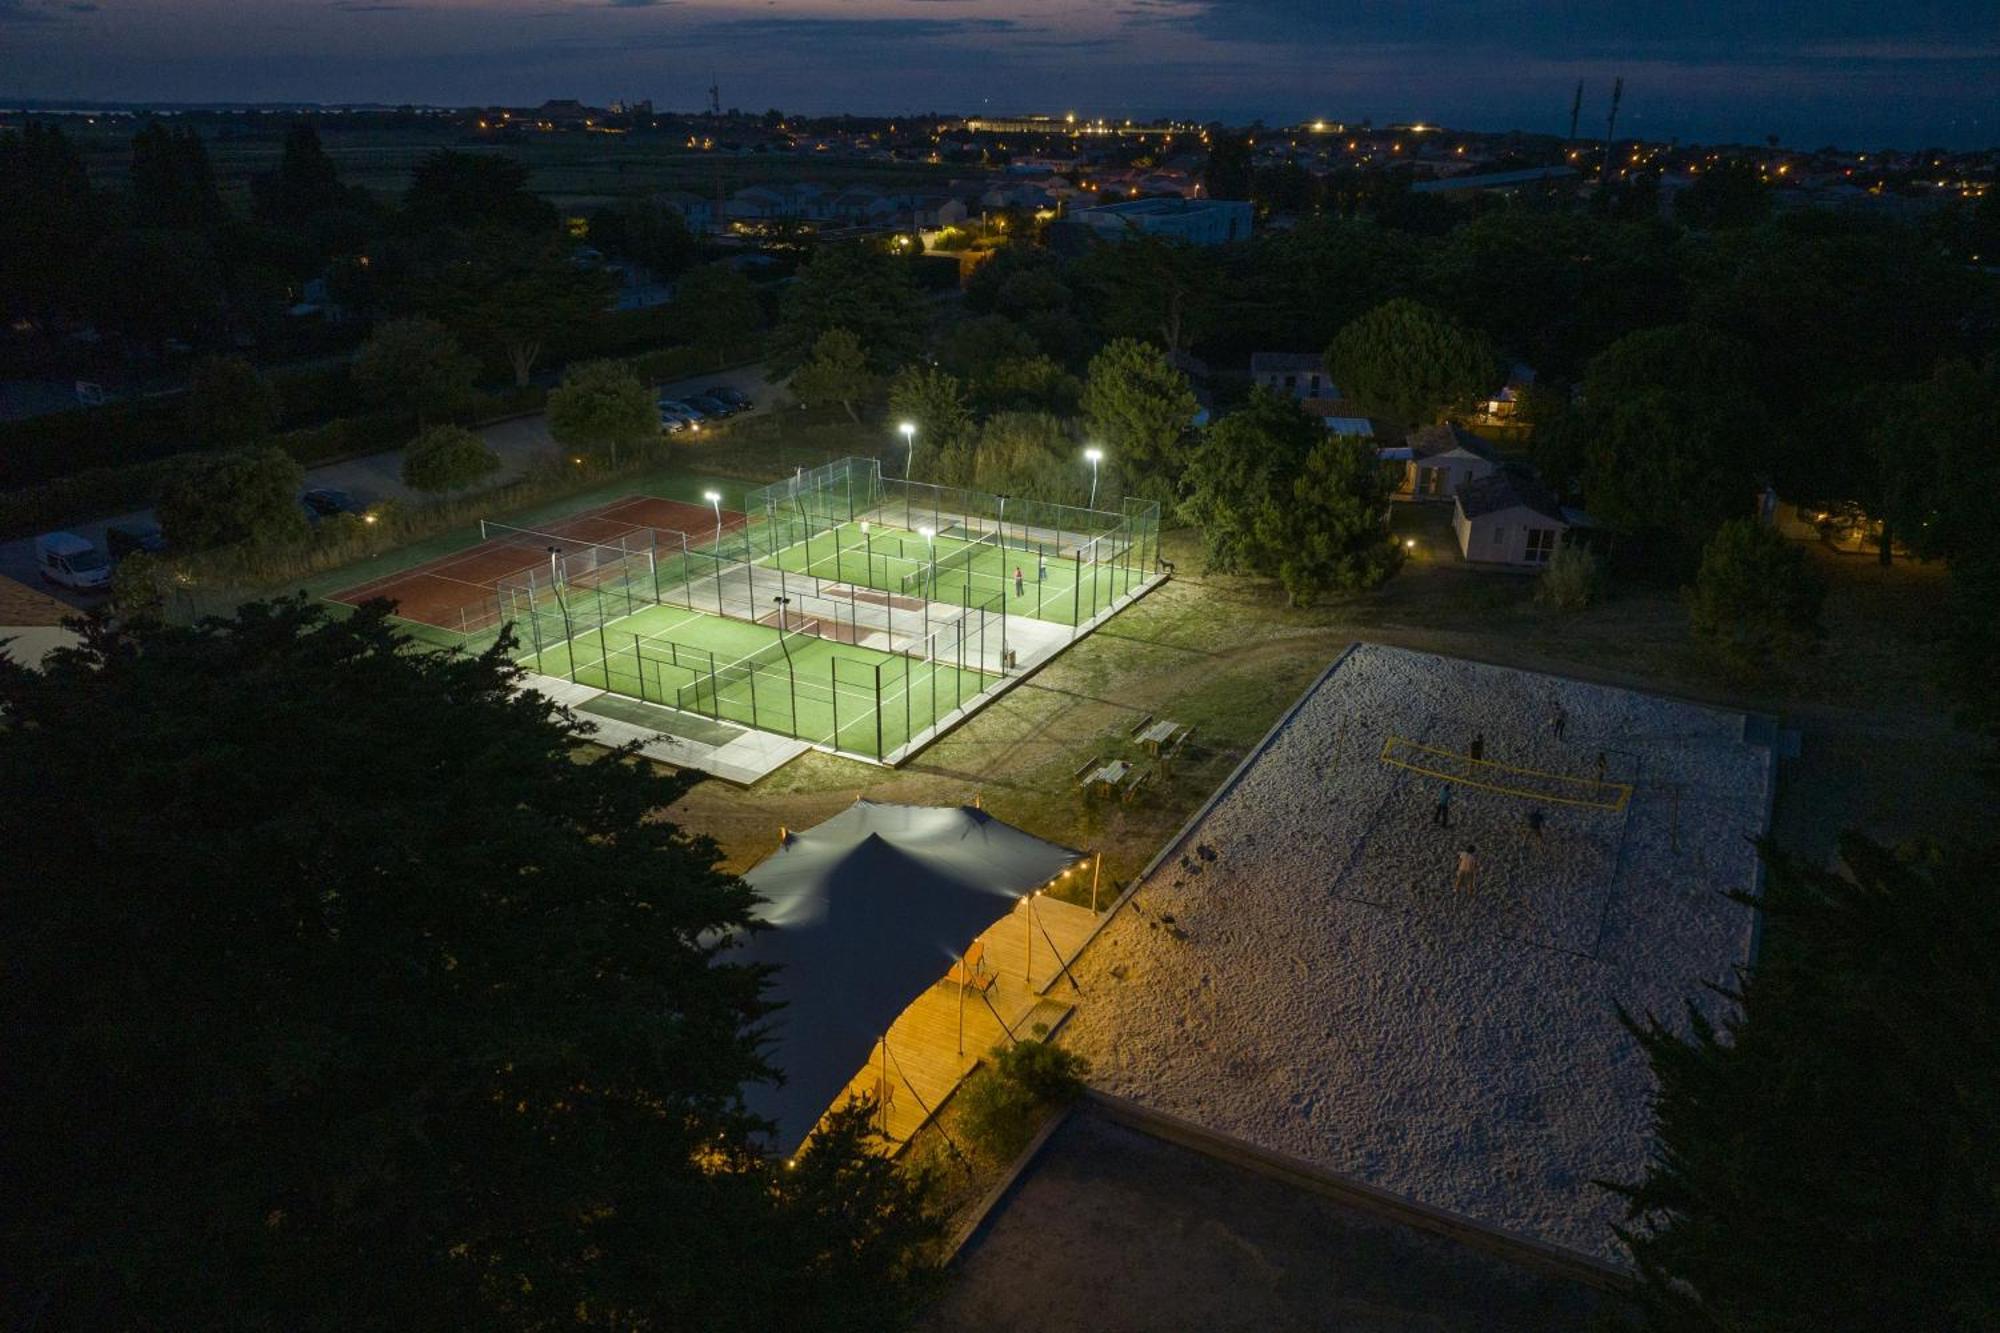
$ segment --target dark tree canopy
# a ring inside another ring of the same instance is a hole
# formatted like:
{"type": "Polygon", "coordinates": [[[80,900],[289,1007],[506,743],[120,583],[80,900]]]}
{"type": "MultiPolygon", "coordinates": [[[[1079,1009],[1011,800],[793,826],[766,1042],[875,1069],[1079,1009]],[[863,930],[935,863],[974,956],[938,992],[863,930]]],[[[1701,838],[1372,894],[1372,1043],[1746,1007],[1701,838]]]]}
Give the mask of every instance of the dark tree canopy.
{"type": "Polygon", "coordinates": [[[1327,367],[1341,393],[1375,412],[1406,424],[1432,422],[1441,414],[1465,408],[1500,385],[1499,360],[1485,336],[1461,326],[1438,311],[1413,300],[1398,298],[1367,312],[1343,327],[1326,350],[1327,367]]]}
{"type": "Polygon", "coordinates": [[[159,521],[170,542],[184,551],[198,551],[240,543],[271,544],[297,540],[305,535],[308,524],[298,499],[304,472],[294,458],[279,449],[269,447],[190,455],[164,487],[158,506],[159,521]]]}
{"type": "Polygon", "coordinates": [[[1756,1330],[1803,1333],[1834,1329],[1972,1329],[1989,1327],[2000,1302],[2000,1193],[2000,1057],[2000,879],[1995,851],[1951,850],[1907,859],[1856,835],[1841,841],[1842,874],[1767,850],[1769,888],[1762,901],[1785,945],[1768,950],[1740,989],[1740,1014],[1717,1025],[1693,1012],[1686,1026],[1631,1022],[1656,1071],[1659,1148],[1644,1180],[1628,1190],[1632,1229],[1626,1241],[1641,1267],[1651,1327],[1669,1331],[1756,1330]]]}
{"type": "Polygon", "coordinates": [[[552,232],[559,218],[555,207],[528,189],[528,167],[509,158],[487,153],[471,153],[441,149],[419,160],[404,199],[405,223],[417,232],[492,224],[530,232],[552,232]]]}
{"type": "Polygon", "coordinates": [[[149,227],[201,230],[215,226],[223,219],[224,210],[204,143],[195,129],[185,124],[172,129],[158,121],[151,121],[134,136],[130,179],[134,214],[149,227]]]}
{"type": "Polygon", "coordinates": [[[820,248],[787,293],[779,323],[772,336],[770,354],[773,369],[787,373],[805,362],[822,333],[843,328],[858,338],[867,355],[870,369],[878,374],[891,374],[920,351],[928,328],[928,311],[910,276],[907,263],[874,248],[860,245],[835,245],[820,248]]]}
{"type": "Polygon", "coordinates": [[[280,403],[274,387],[245,359],[238,357],[210,357],[197,364],[191,376],[187,407],[189,436],[195,447],[206,449],[243,449],[265,442],[279,421],[280,403]]]}
{"type": "Polygon", "coordinates": [[[351,206],[353,201],[341,183],[336,165],[325,151],[316,128],[310,121],[299,121],[288,130],[278,167],[273,172],[256,175],[251,181],[253,211],[260,220],[278,224],[299,225],[324,211],[351,206]]]}
{"type": "Polygon", "coordinates": [[[717,848],[656,817],[687,785],[616,753],[579,763],[574,726],[542,696],[515,693],[505,659],[412,652],[375,606],[335,622],[302,600],[261,605],[193,628],[97,626],[43,676],[0,662],[1,879],[9,950],[9,1057],[1,1066],[9,1271],[0,1306],[10,1324],[68,1327],[872,1328],[895,1322],[910,1294],[910,1246],[935,1234],[909,1176],[860,1148],[862,1114],[832,1124],[790,1171],[750,1150],[738,1086],[766,1075],[750,1030],[766,1013],[760,972],[715,956],[749,921],[751,892],[717,867],[717,848]]]}

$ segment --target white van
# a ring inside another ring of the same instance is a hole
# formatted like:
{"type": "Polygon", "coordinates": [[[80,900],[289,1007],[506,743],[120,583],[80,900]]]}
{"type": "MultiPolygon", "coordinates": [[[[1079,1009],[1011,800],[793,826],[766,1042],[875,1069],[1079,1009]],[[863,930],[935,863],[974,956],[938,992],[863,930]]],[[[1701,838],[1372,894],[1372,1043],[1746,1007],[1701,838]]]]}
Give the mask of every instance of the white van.
{"type": "Polygon", "coordinates": [[[37,565],[43,577],[50,582],[82,590],[99,590],[108,587],[112,570],[109,560],[89,541],[72,533],[54,532],[37,537],[35,545],[37,565]]]}

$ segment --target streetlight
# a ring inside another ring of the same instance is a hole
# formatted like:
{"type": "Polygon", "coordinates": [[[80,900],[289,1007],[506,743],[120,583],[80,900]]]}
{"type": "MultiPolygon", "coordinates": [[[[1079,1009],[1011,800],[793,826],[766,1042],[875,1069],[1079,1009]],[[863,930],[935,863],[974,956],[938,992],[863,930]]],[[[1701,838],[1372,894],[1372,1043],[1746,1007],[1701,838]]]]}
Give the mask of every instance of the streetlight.
{"type": "Polygon", "coordinates": [[[1089,507],[1094,509],[1096,493],[1098,488],[1099,466],[1104,456],[1101,448],[1091,447],[1084,450],[1084,457],[1090,462],[1092,469],[1092,482],[1090,496],[1089,507]]]}
{"type": "Polygon", "coordinates": [[[787,596],[780,595],[772,598],[773,602],[778,606],[779,627],[782,633],[788,632],[788,625],[786,619],[786,610],[791,599],[787,596]]]}
{"type": "Polygon", "coordinates": [[[560,576],[559,563],[562,549],[556,545],[551,545],[546,548],[550,558],[552,586],[560,586],[560,576]]]}
{"type": "Polygon", "coordinates": [[[719,491],[713,489],[704,491],[704,497],[711,505],[714,510],[716,518],[716,544],[719,550],[722,524],[722,519],[720,507],[721,495],[719,491]]]}
{"type": "Polygon", "coordinates": [[[906,445],[906,480],[912,475],[913,461],[914,438],[917,428],[915,423],[910,421],[902,421],[897,428],[904,438],[906,445]]]}

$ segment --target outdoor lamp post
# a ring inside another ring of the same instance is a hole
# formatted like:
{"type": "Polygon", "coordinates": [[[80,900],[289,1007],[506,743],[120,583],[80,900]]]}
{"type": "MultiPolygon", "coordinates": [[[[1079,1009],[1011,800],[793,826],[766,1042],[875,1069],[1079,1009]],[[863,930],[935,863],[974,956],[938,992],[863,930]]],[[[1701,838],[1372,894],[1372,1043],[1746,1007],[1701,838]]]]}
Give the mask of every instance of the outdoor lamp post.
{"type": "Polygon", "coordinates": [[[552,588],[560,585],[560,573],[559,564],[561,552],[561,547],[551,544],[547,549],[550,559],[552,588]]]}
{"type": "Polygon", "coordinates": [[[704,492],[704,499],[710,503],[715,513],[716,521],[716,542],[718,550],[721,536],[722,520],[720,508],[721,496],[720,492],[712,489],[704,492]]]}
{"type": "Polygon", "coordinates": [[[789,631],[786,616],[786,610],[791,599],[783,594],[772,598],[778,608],[779,626],[781,634],[789,631]]]}
{"type": "Polygon", "coordinates": [[[1089,507],[1094,509],[1099,477],[1099,467],[1103,458],[1103,449],[1091,446],[1084,451],[1084,457],[1090,462],[1092,469],[1092,480],[1089,507]]]}
{"type": "Polygon", "coordinates": [[[917,428],[914,422],[905,420],[899,424],[898,429],[905,441],[906,447],[906,480],[912,476],[913,462],[914,438],[917,428]]]}

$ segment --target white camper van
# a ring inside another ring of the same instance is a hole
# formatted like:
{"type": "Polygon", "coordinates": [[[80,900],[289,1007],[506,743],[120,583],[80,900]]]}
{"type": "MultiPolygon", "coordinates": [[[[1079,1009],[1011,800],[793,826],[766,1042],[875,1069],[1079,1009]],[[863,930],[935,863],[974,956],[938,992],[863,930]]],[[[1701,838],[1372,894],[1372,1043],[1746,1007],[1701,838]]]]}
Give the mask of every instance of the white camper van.
{"type": "Polygon", "coordinates": [[[37,565],[43,577],[50,582],[81,590],[102,590],[109,586],[112,568],[105,555],[86,539],[67,532],[55,532],[38,536],[35,544],[37,565]]]}

